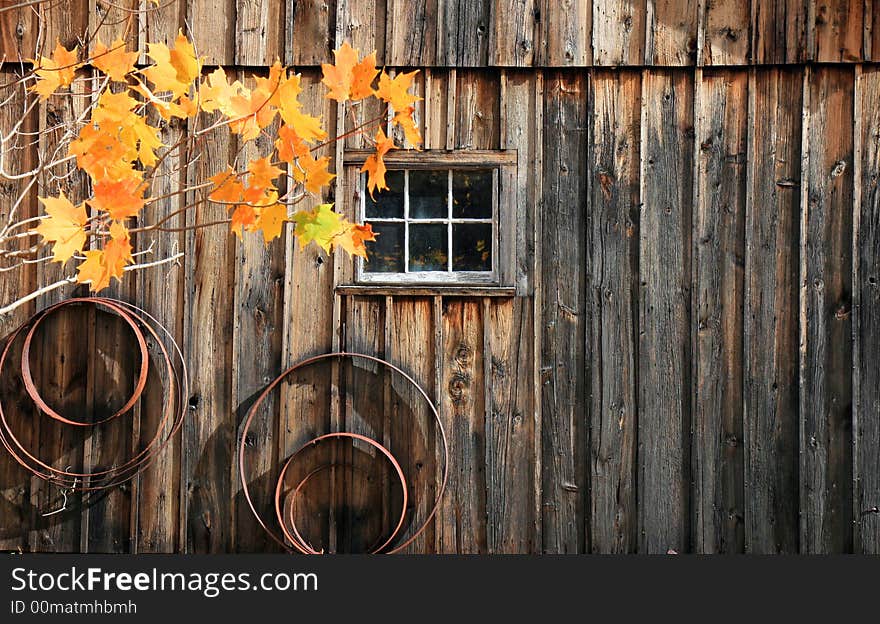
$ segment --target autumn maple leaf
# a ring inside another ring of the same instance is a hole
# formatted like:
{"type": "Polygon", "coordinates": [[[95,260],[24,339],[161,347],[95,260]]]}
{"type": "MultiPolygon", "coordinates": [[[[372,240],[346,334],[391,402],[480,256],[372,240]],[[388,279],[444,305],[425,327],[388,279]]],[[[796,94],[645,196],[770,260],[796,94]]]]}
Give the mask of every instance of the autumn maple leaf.
{"type": "Polygon", "coordinates": [[[106,243],[103,249],[85,251],[85,259],[78,267],[77,282],[82,283],[89,283],[92,291],[97,292],[109,286],[112,278],[121,279],[124,274],[125,266],[133,262],[131,245],[128,231],[121,223],[115,222],[110,227],[111,237],[106,243]]]}
{"type": "Polygon", "coordinates": [[[412,146],[416,147],[422,144],[422,138],[419,130],[413,118],[414,108],[410,106],[403,110],[397,112],[392,120],[393,124],[397,125],[403,129],[407,142],[412,146]]]}
{"type": "Polygon", "coordinates": [[[295,159],[309,154],[310,150],[308,146],[305,142],[296,132],[294,128],[283,123],[279,128],[278,133],[278,137],[275,142],[275,147],[281,160],[288,163],[292,163],[295,159]]]}
{"type": "Polygon", "coordinates": [[[371,224],[359,225],[351,223],[350,227],[335,237],[334,242],[352,255],[367,257],[365,241],[376,241],[376,235],[372,230],[371,224]]]}
{"type": "Polygon", "coordinates": [[[334,51],[335,64],[322,63],[323,76],[322,81],[330,90],[325,97],[342,102],[346,101],[349,97],[353,76],[353,70],[358,62],[358,51],[352,48],[348,42],[344,42],[342,46],[334,51]]]}
{"type": "Polygon", "coordinates": [[[100,180],[94,184],[93,197],[88,203],[96,210],[107,212],[112,219],[120,221],[137,215],[142,209],[144,204],[142,181],[137,176],[118,180],[100,180]]]}
{"type": "Polygon", "coordinates": [[[144,69],[143,73],[154,86],[156,91],[170,91],[176,99],[184,94],[199,75],[201,70],[201,60],[196,55],[192,44],[179,30],[174,49],[169,49],[166,45],[159,43],[149,43],[147,53],[156,63],[144,69]]]}
{"type": "Polygon", "coordinates": [[[379,128],[375,137],[376,147],[376,153],[369,156],[360,171],[368,173],[367,187],[372,198],[376,189],[383,190],[388,190],[385,178],[386,168],[383,158],[386,153],[395,147],[394,143],[392,138],[387,137],[381,128],[379,128]]]}
{"type": "Polygon", "coordinates": [[[69,86],[74,81],[75,71],[78,66],[77,57],[78,48],[76,45],[72,50],[68,50],[58,41],[51,58],[41,57],[33,63],[39,68],[34,71],[38,78],[37,83],[30,88],[34,92],[38,93],[41,99],[46,99],[62,86],[69,86]]]}
{"type": "Polygon", "coordinates": [[[302,183],[308,192],[315,194],[319,193],[321,188],[329,183],[336,176],[328,171],[330,160],[327,156],[316,159],[312,158],[311,153],[304,153],[297,161],[297,167],[293,168],[293,176],[296,181],[302,183]]]}
{"type": "Polygon", "coordinates": [[[76,253],[81,251],[87,239],[85,228],[88,218],[84,203],[75,207],[62,192],[58,198],[46,197],[39,198],[45,207],[48,217],[41,220],[35,231],[42,236],[44,240],[53,243],[53,261],[64,264],[76,253]]]}
{"type": "Polygon", "coordinates": [[[91,64],[104,73],[113,81],[124,82],[128,73],[134,69],[138,56],[138,52],[126,52],[124,40],[120,37],[113,41],[109,48],[97,39],[92,52],[91,64]]]}
{"type": "Polygon", "coordinates": [[[275,238],[280,237],[283,230],[283,225],[288,219],[288,212],[286,204],[278,203],[276,198],[275,203],[258,209],[256,221],[253,227],[259,230],[263,233],[264,240],[266,244],[275,238]]]}
{"type": "Polygon", "coordinates": [[[236,206],[231,216],[230,227],[231,231],[237,235],[241,239],[243,235],[242,232],[243,228],[248,230],[252,230],[256,222],[257,213],[254,207],[248,204],[243,204],[236,206]]]}
{"type": "Polygon", "coordinates": [[[348,223],[344,221],[341,215],[332,210],[333,204],[321,204],[310,211],[298,211],[292,217],[296,225],[294,233],[299,240],[302,247],[313,241],[326,251],[330,251],[336,237],[347,229],[348,223]]]}
{"type": "Polygon", "coordinates": [[[408,91],[418,70],[406,73],[398,73],[393,79],[382,70],[379,80],[378,87],[375,93],[377,97],[390,104],[395,112],[404,111],[421,98],[409,93],[408,91]]]}
{"type": "Polygon", "coordinates": [[[210,200],[220,203],[235,203],[240,202],[243,194],[243,187],[231,166],[227,169],[208,178],[214,185],[214,189],[209,195],[210,200]]]}
{"type": "Polygon", "coordinates": [[[276,188],[273,182],[283,173],[283,170],[271,164],[269,156],[249,162],[247,169],[250,175],[247,182],[251,186],[267,189],[272,189],[276,188]]]}

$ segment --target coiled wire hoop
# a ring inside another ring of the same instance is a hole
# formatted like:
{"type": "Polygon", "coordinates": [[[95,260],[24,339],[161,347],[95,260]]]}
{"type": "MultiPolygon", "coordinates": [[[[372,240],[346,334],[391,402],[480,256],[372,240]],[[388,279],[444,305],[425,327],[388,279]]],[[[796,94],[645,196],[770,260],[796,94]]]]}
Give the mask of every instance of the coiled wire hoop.
{"type": "Polygon", "coordinates": [[[323,354],[307,358],[291,366],[274,379],[258,396],[248,411],[243,424],[239,441],[238,462],[243,494],[252,513],[267,535],[287,551],[308,554],[324,554],[314,548],[302,537],[294,521],[294,511],[297,497],[308,480],[319,471],[332,467],[334,463],[324,465],[308,473],[297,485],[287,502],[283,501],[284,482],[287,472],[306,450],[330,439],[345,439],[356,440],[369,445],[381,453],[391,464],[403,488],[403,501],[401,513],[395,528],[385,540],[370,552],[392,554],[400,552],[418,538],[432,521],[438,510],[447,485],[449,464],[449,453],[446,433],[435,405],[423,388],[410,376],[398,367],[377,357],[359,353],[341,351],[323,354]],[[285,462],[276,485],[274,503],[277,520],[281,528],[280,534],[271,528],[257,510],[248,485],[246,454],[246,445],[253,421],[266,399],[277,386],[293,373],[317,362],[343,358],[360,359],[378,364],[399,375],[415,388],[428,405],[440,435],[443,457],[443,466],[441,479],[432,507],[425,518],[406,539],[394,544],[404,524],[407,504],[407,481],[400,464],[391,451],[376,440],[360,434],[345,432],[334,432],[315,437],[307,442],[290,456],[285,462]]]}

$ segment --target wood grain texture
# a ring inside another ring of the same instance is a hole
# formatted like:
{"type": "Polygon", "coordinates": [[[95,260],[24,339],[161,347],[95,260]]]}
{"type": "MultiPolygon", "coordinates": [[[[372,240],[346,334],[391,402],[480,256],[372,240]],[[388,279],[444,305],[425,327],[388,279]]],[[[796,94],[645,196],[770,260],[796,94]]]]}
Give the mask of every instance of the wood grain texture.
{"type": "Polygon", "coordinates": [[[440,415],[448,438],[450,467],[447,489],[435,519],[436,551],[441,552],[467,554],[487,553],[486,517],[487,491],[485,453],[484,339],[481,302],[464,299],[443,300],[442,319],[442,385],[440,389],[440,415]]]}
{"type": "Polygon", "coordinates": [[[367,53],[376,50],[377,54],[377,63],[380,67],[385,64],[385,48],[386,0],[336,0],[337,9],[336,24],[337,37],[333,49],[339,48],[344,41],[348,41],[351,46],[367,53]]]}
{"type": "Polygon", "coordinates": [[[580,553],[586,550],[588,542],[585,509],[587,482],[586,462],[588,410],[586,399],[586,383],[591,355],[586,349],[587,313],[585,307],[586,277],[591,256],[583,244],[589,227],[587,202],[586,150],[588,139],[588,83],[585,76],[554,73],[545,75],[544,92],[543,179],[541,256],[542,260],[541,322],[542,346],[540,369],[542,384],[542,430],[543,552],[580,553]]]}
{"type": "Polygon", "coordinates": [[[285,63],[289,65],[316,65],[333,62],[334,36],[336,25],[336,0],[291,0],[286,3],[285,21],[282,30],[285,63]]]}
{"type": "MultiPolygon", "coordinates": [[[[122,39],[130,49],[134,49],[138,41],[140,16],[137,11],[140,6],[139,0],[123,0],[119,1],[101,0],[88,0],[88,12],[81,17],[87,19],[89,35],[93,38],[92,43],[98,39],[108,46],[118,38],[122,39]]],[[[83,41],[87,40],[83,36],[83,41]]]]}
{"type": "Polygon", "coordinates": [[[697,196],[694,219],[694,351],[693,476],[693,549],[703,553],[736,553],[744,551],[743,436],[743,314],[748,107],[748,75],[742,72],[706,71],[696,86],[698,90],[695,114],[698,150],[696,168],[697,196]]]}
{"type": "Polygon", "coordinates": [[[469,67],[482,67],[488,65],[489,53],[489,29],[491,25],[490,0],[441,0],[438,5],[437,63],[444,66],[469,67]]]}
{"type": "Polygon", "coordinates": [[[697,0],[648,0],[648,6],[646,26],[645,65],[671,66],[694,65],[697,57],[697,0]]]}
{"type": "Polygon", "coordinates": [[[534,423],[531,417],[533,398],[524,388],[531,388],[531,347],[534,328],[529,299],[518,297],[504,300],[483,300],[485,389],[486,403],[485,432],[486,464],[486,503],[487,551],[491,553],[527,553],[535,550],[533,507],[534,464],[531,460],[533,449],[534,423]]]}
{"type": "Polygon", "coordinates": [[[430,66],[436,64],[438,28],[438,5],[442,0],[417,0],[413,1],[397,0],[386,0],[386,61],[387,65],[406,67],[430,66]]]}
{"type": "Polygon", "coordinates": [[[548,67],[583,66],[592,64],[591,27],[593,12],[589,3],[581,0],[535,0],[539,3],[540,17],[538,25],[542,45],[537,48],[536,53],[535,65],[548,67]]]}
{"type": "MultiPolygon", "coordinates": [[[[187,312],[184,341],[191,381],[190,415],[182,430],[182,442],[185,447],[181,477],[185,485],[184,510],[185,551],[195,553],[229,551],[233,548],[231,522],[234,506],[231,490],[230,476],[237,428],[236,411],[231,395],[233,367],[234,301],[229,295],[234,281],[234,246],[226,225],[188,230],[185,243],[185,304],[187,312]]],[[[188,184],[205,179],[225,169],[232,157],[234,141],[226,132],[215,137],[213,148],[188,171],[188,184]]],[[[187,212],[187,224],[221,220],[227,217],[226,207],[205,201],[187,212]]],[[[190,192],[186,202],[207,199],[190,192]]]]}
{"type": "Polygon", "coordinates": [[[748,65],[751,59],[751,1],[733,0],[701,0],[699,4],[698,65],[748,65]]]}
{"type": "Polygon", "coordinates": [[[540,41],[536,32],[538,23],[536,9],[539,0],[497,0],[490,4],[491,18],[489,33],[489,65],[527,67],[533,64],[536,46],[540,41]]]}
{"type": "Polygon", "coordinates": [[[854,513],[859,539],[855,546],[858,553],[880,554],[880,443],[880,372],[876,356],[880,351],[880,191],[877,184],[880,167],[880,145],[876,131],[880,124],[880,71],[873,67],[863,70],[856,84],[856,141],[859,148],[856,153],[855,183],[859,196],[856,202],[854,248],[854,276],[853,295],[856,300],[854,307],[854,411],[858,420],[854,430],[856,455],[854,464],[856,489],[854,513]]]}
{"type": "Polygon", "coordinates": [[[744,329],[745,339],[744,365],[745,507],[745,548],[748,553],[792,553],[798,550],[798,300],[799,216],[802,83],[800,70],[760,69],[750,74],[749,101],[748,192],[746,196],[746,271],[744,329]]]}
{"type": "Polygon", "coordinates": [[[461,70],[456,72],[457,76],[455,104],[455,149],[469,150],[480,149],[498,149],[500,142],[500,89],[499,78],[496,73],[479,70],[461,70]]]}
{"type": "Polygon", "coordinates": [[[808,5],[810,0],[780,0],[771,3],[763,2],[752,2],[752,49],[754,62],[760,64],[789,63],[799,63],[808,59],[807,29],[808,5]]]}
{"type": "Polygon", "coordinates": [[[636,477],[638,298],[639,176],[641,75],[635,71],[603,71],[594,73],[592,83],[592,139],[590,143],[590,199],[592,216],[589,243],[594,258],[588,300],[591,320],[589,341],[592,357],[590,438],[591,550],[598,553],[634,553],[637,543],[636,477]]]}
{"type": "Polygon", "coordinates": [[[190,35],[195,43],[195,48],[198,56],[203,58],[205,65],[231,65],[235,61],[236,51],[236,31],[235,12],[237,0],[181,0],[187,2],[187,18],[191,31],[190,35]]]}
{"type": "Polygon", "coordinates": [[[811,30],[813,41],[811,48],[811,58],[819,62],[856,62],[864,59],[863,48],[863,12],[866,3],[855,0],[815,0],[813,11],[814,26],[811,30]]]}
{"type": "Polygon", "coordinates": [[[807,187],[803,189],[801,211],[801,346],[800,360],[801,475],[801,552],[821,554],[852,551],[852,356],[853,112],[853,73],[851,68],[817,67],[807,73],[805,111],[806,122],[804,159],[807,164],[807,187]]]}
{"type": "Polygon", "coordinates": [[[644,57],[646,6],[644,0],[635,1],[631,0],[592,0],[592,39],[593,63],[598,66],[641,65],[644,57]]]}
{"type": "Polygon", "coordinates": [[[70,50],[85,38],[89,31],[89,20],[91,5],[90,0],[58,0],[57,2],[43,3],[37,7],[38,13],[46,28],[39,53],[47,56],[51,55],[57,41],[70,50]]]}
{"type": "Polygon", "coordinates": [[[39,27],[38,14],[28,6],[22,6],[17,8],[3,7],[5,9],[0,14],[0,57],[7,62],[20,62],[34,57],[34,51],[39,27]]]}
{"type": "Polygon", "coordinates": [[[235,0],[235,55],[234,60],[237,65],[269,66],[277,60],[281,60],[283,53],[283,32],[285,12],[284,2],[267,2],[263,0],[235,0]]]}
{"type": "Polygon", "coordinates": [[[639,495],[639,552],[687,551],[689,547],[689,492],[690,472],[689,435],[691,424],[691,347],[690,334],[691,312],[691,228],[693,204],[693,85],[684,71],[647,71],[643,74],[641,180],[642,210],[640,226],[639,377],[639,436],[638,471],[639,495]]]}

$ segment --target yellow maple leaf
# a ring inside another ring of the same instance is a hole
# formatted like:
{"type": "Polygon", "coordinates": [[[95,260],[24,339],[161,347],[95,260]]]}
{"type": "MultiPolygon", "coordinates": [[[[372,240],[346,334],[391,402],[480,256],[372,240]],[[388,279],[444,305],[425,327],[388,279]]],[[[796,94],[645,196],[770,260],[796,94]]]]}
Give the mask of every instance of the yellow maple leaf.
{"type": "Polygon", "coordinates": [[[318,194],[323,186],[327,185],[336,176],[328,171],[330,158],[326,156],[315,160],[310,153],[306,153],[297,160],[298,167],[293,169],[293,175],[295,180],[304,184],[307,191],[314,194],[318,194]]]}
{"type": "Polygon", "coordinates": [[[371,224],[360,225],[352,224],[348,228],[335,237],[334,242],[350,254],[360,256],[366,258],[367,256],[365,241],[376,241],[376,235],[372,230],[371,224]]]}
{"type": "Polygon", "coordinates": [[[363,59],[353,68],[350,91],[350,99],[355,100],[359,100],[371,96],[374,92],[372,84],[376,76],[380,71],[376,66],[376,55],[375,51],[363,59]]]}
{"type": "Polygon", "coordinates": [[[348,224],[339,213],[332,210],[334,204],[320,204],[310,211],[297,211],[292,217],[296,225],[294,233],[299,240],[302,248],[313,241],[327,252],[331,251],[334,239],[348,228],[348,224]]]}
{"type": "Polygon", "coordinates": [[[35,71],[38,81],[29,89],[39,94],[41,99],[46,99],[62,86],[69,86],[74,81],[75,71],[79,65],[77,59],[78,45],[71,50],[67,50],[58,40],[51,58],[41,57],[33,63],[38,67],[35,71]]]}
{"type": "Polygon", "coordinates": [[[134,69],[138,56],[138,52],[126,52],[124,40],[119,37],[113,41],[109,48],[97,39],[93,49],[91,63],[95,67],[107,75],[112,81],[124,82],[128,73],[134,69]]]}
{"type": "Polygon", "coordinates": [[[58,198],[46,197],[38,197],[45,207],[48,217],[42,219],[34,231],[41,235],[45,241],[53,242],[53,261],[64,264],[76,253],[81,251],[87,239],[85,228],[88,218],[84,204],[75,207],[62,192],[58,198]]]}
{"type": "Polygon", "coordinates": [[[210,200],[220,203],[236,203],[241,201],[243,193],[243,187],[235,172],[231,167],[227,167],[227,169],[207,178],[214,184],[214,188],[209,195],[210,200]]]}
{"type": "Polygon", "coordinates": [[[301,157],[310,153],[310,149],[304,141],[296,132],[294,128],[283,123],[279,128],[278,133],[278,137],[275,142],[276,149],[281,160],[288,163],[292,163],[296,158],[301,157]]]}
{"type": "Polygon", "coordinates": [[[256,221],[252,229],[259,229],[263,234],[264,240],[266,244],[275,238],[280,237],[283,230],[284,223],[288,220],[288,212],[286,204],[278,203],[276,194],[276,201],[270,205],[258,209],[256,221]]]}
{"type": "Polygon", "coordinates": [[[376,153],[372,154],[368,157],[360,171],[368,173],[367,187],[372,198],[376,189],[383,190],[388,190],[385,178],[386,168],[383,158],[386,153],[395,147],[393,139],[386,136],[380,127],[375,137],[376,145],[376,153]]]}
{"type": "Polygon", "coordinates": [[[257,214],[253,206],[247,204],[243,204],[236,207],[231,216],[230,228],[241,240],[242,236],[242,229],[253,230],[255,225],[257,214]]]}
{"type": "Polygon", "coordinates": [[[183,118],[194,116],[198,111],[197,106],[185,94],[179,98],[179,103],[174,101],[167,101],[155,95],[145,84],[139,82],[131,87],[131,88],[145,98],[154,108],[165,121],[169,121],[172,117],[183,118]]]}
{"type": "Polygon", "coordinates": [[[418,70],[406,73],[398,73],[393,79],[382,70],[379,80],[378,88],[375,93],[377,97],[390,104],[395,112],[404,111],[414,103],[422,98],[416,96],[408,92],[409,89],[418,70]]]}
{"type": "Polygon", "coordinates": [[[176,99],[184,94],[199,75],[201,70],[201,60],[197,58],[192,44],[183,34],[181,29],[175,41],[175,48],[169,49],[166,45],[159,43],[149,43],[147,55],[151,57],[155,64],[143,70],[143,73],[153,85],[157,91],[170,91],[176,99]]]}

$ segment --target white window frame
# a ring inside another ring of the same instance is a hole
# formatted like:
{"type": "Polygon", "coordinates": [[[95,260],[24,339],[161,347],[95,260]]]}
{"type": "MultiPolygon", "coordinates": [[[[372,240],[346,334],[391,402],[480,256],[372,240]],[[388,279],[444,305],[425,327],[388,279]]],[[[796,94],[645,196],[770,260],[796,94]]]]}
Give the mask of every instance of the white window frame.
{"type": "Polygon", "coordinates": [[[355,257],[352,278],[355,286],[380,288],[384,286],[416,288],[426,286],[487,288],[511,286],[514,269],[513,231],[516,209],[513,188],[516,172],[516,152],[508,150],[480,151],[397,151],[389,153],[384,160],[388,170],[405,170],[404,218],[366,219],[366,174],[359,173],[360,166],[372,152],[365,150],[348,150],[344,155],[344,165],[348,168],[347,178],[351,185],[348,196],[354,200],[347,210],[348,216],[360,223],[367,221],[404,223],[404,270],[409,268],[409,225],[415,223],[436,223],[447,225],[448,247],[447,271],[423,271],[392,273],[372,273],[364,270],[364,258],[355,257]],[[452,176],[456,172],[469,170],[491,170],[493,174],[492,219],[461,219],[452,217],[452,176]],[[451,271],[453,255],[452,223],[492,223],[492,271],[451,271]],[[409,172],[416,170],[450,171],[447,186],[447,215],[441,218],[409,219],[409,172]]]}

